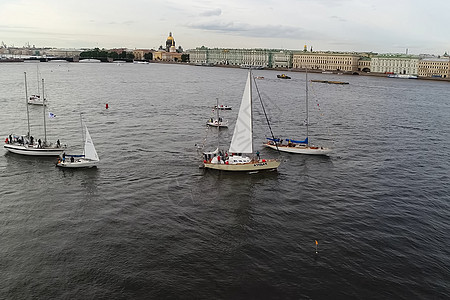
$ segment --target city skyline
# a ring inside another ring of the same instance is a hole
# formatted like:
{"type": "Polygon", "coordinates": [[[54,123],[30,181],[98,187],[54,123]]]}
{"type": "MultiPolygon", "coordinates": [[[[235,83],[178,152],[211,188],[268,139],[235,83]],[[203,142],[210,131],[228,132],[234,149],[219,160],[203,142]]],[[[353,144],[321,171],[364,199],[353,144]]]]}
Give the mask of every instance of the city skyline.
{"type": "Polygon", "coordinates": [[[178,44],[186,50],[202,46],[224,48],[248,48],[303,49],[304,44],[316,51],[364,51],[419,54],[423,53],[442,54],[450,50],[446,21],[450,3],[438,1],[386,1],[318,0],[314,1],[298,0],[286,0],[282,2],[271,0],[249,0],[244,3],[232,0],[226,2],[194,0],[171,0],[163,2],[149,3],[143,0],[136,0],[126,3],[115,0],[90,2],[82,0],[73,5],[61,5],[57,0],[41,0],[38,5],[30,0],[4,0],[0,5],[0,39],[8,45],[22,46],[28,43],[41,47],[74,48],[157,48],[164,44],[170,31],[178,44]]]}

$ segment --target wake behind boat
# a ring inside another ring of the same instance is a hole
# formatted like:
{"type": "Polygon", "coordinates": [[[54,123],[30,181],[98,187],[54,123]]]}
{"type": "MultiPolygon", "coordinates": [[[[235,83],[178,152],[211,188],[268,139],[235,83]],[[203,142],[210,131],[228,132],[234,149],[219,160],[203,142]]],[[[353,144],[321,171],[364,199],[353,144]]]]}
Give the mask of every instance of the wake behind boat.
{"type": "Polygon", "coordinates": [[[261,159],[259,156],[259,152],[257,152],[257,158],[251,158],[243,155],[243,153],[248,153],[253,154],[253,133],[252,98],[252,80],[251,69],[249,69],[247,81],[243,95],[231,143],[228,152],[223,153],[216,149],[216,151],[208,153],[204,153],[204,159],[203,163],[204,168],[226,171],[231,171],[252,172],[266,170],[272,170],[277,169],[280,164],[278,160],[261,159]]]}

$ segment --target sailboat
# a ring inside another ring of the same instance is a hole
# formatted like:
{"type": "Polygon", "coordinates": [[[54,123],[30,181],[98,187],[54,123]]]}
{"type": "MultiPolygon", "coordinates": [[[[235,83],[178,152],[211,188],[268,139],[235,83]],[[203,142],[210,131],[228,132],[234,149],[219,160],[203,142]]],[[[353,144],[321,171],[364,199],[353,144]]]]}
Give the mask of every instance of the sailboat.
{"type": "Polygon", "coordinates": [[[57,156],[61,154],[64,150],[66,146],[61,146],[59,139],[55,144],[50,143],[47,141],[46,124],[46,115],[44,89],[44,79],[42,79],[42,98],[44,102],[43,109],[44,131],[45,138],[43,142],[41,139],[36,140],[30,133],[30,125],[28,105],[28,97],[27,88],[26,71],[25,73],[25,91],[27,103],[26,102],[27,111],[28,131],[27,135],[16,135],[12,134],[8,136],[5,140],[4,148],[8,151],[14,153],[23,155],[36,156],[57,156]]]}
{"type": "MultiPolygon", "coordinates": [[[[72,155],[63,153],[58,160],[56,165],[59,167],[68,168],[89,168],[96,167],[99,161],[99,158],[97,153],[93,142],[88,130],[87,126],[85,124],[84,128],[85,132],[85,138],[83,139],[84,145],[84,149],[82,155],[72,155]]],[[[81,127],[83,133],[83,124],[81,119],[81,127]]]]}
{"type": "Polygon", "coordinates": [[[44,100],[40,98],[40,95],[36,94],[34,94],[30,96],[28,100],[28,104],[33,105],[42,105],[40,106],[44,105],[44,100]]]}
{"type": "Polygon", "coordinates": [[[37,65],[37,87],[38,91],[37,94],[33,94],[28,98],[27,103],[31,105],[45,105],[44,103],[44,99],[40,97],[40,92],[39,88],[40,84],[39,79],[39,69],[37,65]]]}
{"type": "Polygon", "coordinates": [[[209,126],[216,127],[228,127],[228,122],[227,120],[223,120],[223,118],[219,116],[219,111],[218,106],[219,108],[218,99],[217,97],[217,104],[215,108],[216,114],[216,118],[211,118],[207,121],[207,125],[209,126]]]}
{"type": "Polygon", "coordinates": [[[272,160],[259,158],[259,152],[257,152],[258,157],[256,159],[243,156],[243,153],[249,154],[253,154],[253,126],[252,103],[252,79],[251,69],[249,69],[248,76],[241,103],[233,135],[228,152],[223,155],[215,155],[217,150],[210,153],[213,156],[210,160],[205,158],[203,162],[204,168],[228,171],[239,171],[252,172],[256,171],[277,169],[280,164],[280,161],[271,159],[272,160]]]}
{"type": "Polygon", "coordinates": [[[309,121],[308,98],[308,75],[307,70],[305,76],[306,82],[306,118],[304,122],[306,126],[306,138],[303,140],[286,139],[287,144],[283,144],[283,140],[278,138],[268,138],[267,137],[268,141],[265,146],[279,151],[297,154],[322,155],[327,155],[332,152],[330,148],[327,148],[319,146],[311,145],[309,141],[309,121]]]}

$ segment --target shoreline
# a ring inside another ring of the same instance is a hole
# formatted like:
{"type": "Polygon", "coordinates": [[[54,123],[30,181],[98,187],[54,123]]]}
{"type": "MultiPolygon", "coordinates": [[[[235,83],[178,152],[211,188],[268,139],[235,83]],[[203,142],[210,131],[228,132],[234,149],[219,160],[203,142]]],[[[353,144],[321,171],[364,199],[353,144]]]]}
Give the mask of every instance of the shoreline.
{"type": "MultiPolygon", "coordinates": [[[[308,69],[308,73],[315,73],[335,75],[343,75],[362,76],[385,77],[387,78],[388,74],[380,73],[367,72],[357,71],[352,72],[344,71],[331,71],[316,70],[308,69]]],[[[233,68],[241,68],[240,66],[230,65],[200,65],[194,64],[187,62],[182,62],[160,61],[150,60],[149,63],[168,64],[173,64],[186,65],[198,67],[210,67],[233,68]]],[[[0,63],[8,63],[41,62],[50,62],[53,60],[48,60],[44,61],[36,59],[29,60],[27,59],[0,59],[0,63]]],[[[303,69],[283,68],[268,68],[264,67],[263,70],[268,70],[290,72],[296,72],[303,73],[307,70],[303,69]]],[[[410,78],[417,80],[426,80],[446,82],[450,82],[450,78],[428,77],[423,77],[419,76],[416,78],[410,78]]],[[[78,61],[63,59],[69,62],[77,63],[78,61]]],[[[409,79],[407,78],[391,78],[394,79],[409,79]]],[[[105,63],[115,63],[113,61],[105,63]]],[[[129,64],[134,62],[130,61],[129,64]]]]}

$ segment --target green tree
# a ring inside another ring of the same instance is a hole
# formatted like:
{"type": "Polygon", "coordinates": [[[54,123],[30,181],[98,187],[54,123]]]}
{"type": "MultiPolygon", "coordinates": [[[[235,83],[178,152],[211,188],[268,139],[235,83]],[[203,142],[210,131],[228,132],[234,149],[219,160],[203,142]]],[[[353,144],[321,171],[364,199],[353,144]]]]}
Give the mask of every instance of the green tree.
{"type": "Polygon", "coordinates": [[[188,62],[189,60],[189,54],[182,54],[181,57],[181,61],[184,62],[188,62]]]}
{"type": "Polygon", "coordinates": [[[153,60],[153,53],[149,52],[149,53],[144,54],[144,59],[149,60],[153,60]]]}

